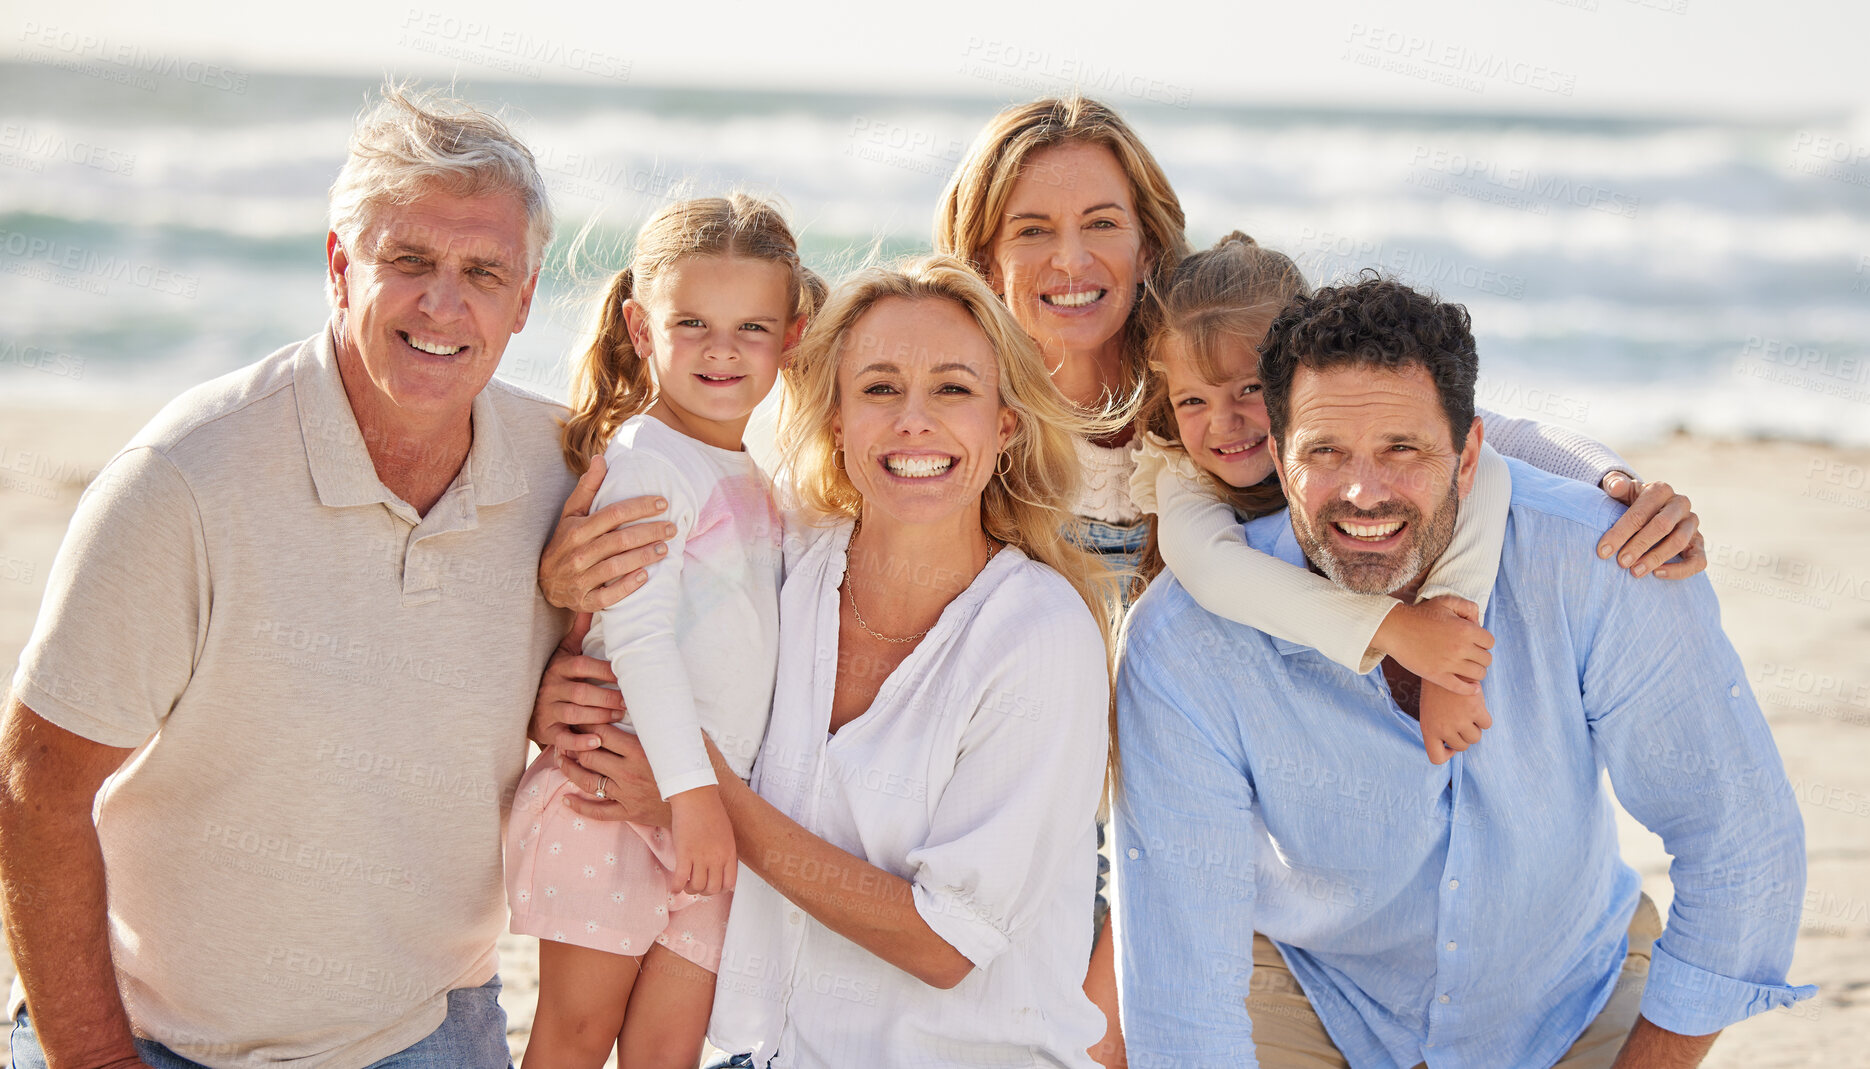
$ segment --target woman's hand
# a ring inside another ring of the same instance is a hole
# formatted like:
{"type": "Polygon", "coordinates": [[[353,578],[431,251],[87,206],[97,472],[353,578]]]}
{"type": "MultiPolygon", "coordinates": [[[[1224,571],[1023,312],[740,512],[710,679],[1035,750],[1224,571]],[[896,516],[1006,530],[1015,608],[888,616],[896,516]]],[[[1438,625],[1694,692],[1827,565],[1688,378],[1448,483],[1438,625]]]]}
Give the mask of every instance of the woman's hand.
{"type": "Polygon", "coordinates": [[[552,656],[543,674],[528,728],[528,737],[543,748],[556,746],[562,751],[583,751],[602,745],[597,736],[579,732],[580,727],[614,722],[622,717],[624,705],[613,670],[607,662],[583,655],[583,642],[593,617],[586,612],[575,617],[574,624],[552,656]]]}
{"type": "Polygon", "coordinates": [[[573,754],[561,752],[558,766],[574,787],[590,797],[567,797],[568,807],[588,818],[606,821],[626,820],[649,827],[669,827],[673,823],[671,810],[658,791],[645,753],[635,735],[604,723],[587,729],[603,747],[573,754]],[[597,797],[600,787],[604,797],[597,797]]]}
{"type": "Polygon", "coordinates": [[[1480,694],[1479,680],[1484,678],[1491,661],[1492,635],[1479,624],[1480,614],[1475,603],[1449,594],[1415,604],[1398,603],[1387,615],[1373,638],[1373,646],[1427,682],[1460,696],[1480,694]]]}
{"type": "Polygon", "coordinates": [[[562,507],[560,520],[540,559],[539,583],[546,600],[557,607],[588,613],[611,607],[647,580],[646,568],[667,554],[665,540],[675,535],[674,525],[666,522],[641,522],[666,510],[667,502],[662,498],[640,497],[619,501],[587,516],[607,470],[603,458],[597,456],[562,507]]]}
{"type": "Polygon", "coordinates": [[[1612,498],[1629,506],[1624,516],[1612,526],[1598,545],[1598,557],[1607,559],[1615,553],[1618,563],[1638,578],[1653,570],[1659,578],[1684,579],[1707,569],[1704,540],[1698,530],[1699,521],[1686,496],[1676,494],[1668,484],[1660,482],[1639,483],[1622,471],[1612,471],[1602,481],[1601,488],[1612,498]],[[1679,554],[1680,560],[1668,563],[1679,554]]]}

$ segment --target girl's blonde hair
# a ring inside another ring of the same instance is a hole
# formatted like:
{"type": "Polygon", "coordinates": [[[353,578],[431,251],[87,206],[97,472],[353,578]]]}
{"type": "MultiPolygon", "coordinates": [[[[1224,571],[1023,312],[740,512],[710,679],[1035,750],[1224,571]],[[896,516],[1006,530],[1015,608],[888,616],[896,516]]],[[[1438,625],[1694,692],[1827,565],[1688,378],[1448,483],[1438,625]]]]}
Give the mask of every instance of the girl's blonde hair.
{"type": "Polygon", "coordinates": [[[1188,252],[1183,209],[1158,162],[1114,109],[1097,101],[1075,95],[1068,98],[1045,98],[1003,109],[980,133],[943,193],[934,225],[934,251],[962,259],[984,278],[989,276],[991,253],[1010,196],[1029,158],[1036,152],[1067,144],[1102,145],[1112,153],[1129,183],[1143,239],[1143,251],[1150,265],[1125,328],[1124,360],[1120,396],[1134,396],[1146,379],[1144,344],[1160,320],[1156,294],[1188,252]]]}
{"type": "Polygon", "coordinates": [[[1116,583],[1100,559],[1074,542],[1069,531],[1080,522],[1068,510],[1081,478],[1073,437],[1108,432],[1108,421],[1081,412],[1055,388],[1038,348],[979,276],[960,259],[935,255],[894,268],[869,267],[843,282],[808,328],[785,372],[787,388],[777,438],[785,469],[791,474],[798,505],[821,519],[858,517],[863,500],[839,461],[833,426],[841,400],[837,370],[859,320],[879,302],[890,298],[949,301],[965,310],[982,331],[998,356],[1000,403],[1015,414],[1015,427],[1005,447],[1004,473],[991,477],[981,498],[982,528],[987,535],[1054,569],[1072,585],[1095,617],[1108,644],[1116,599],[1116,583]]]}
{"type": "MultiPolygon", "coordinates": [[[[1310,288],[1296,264],[1284,254],[1261,246],[1251,237],[1237,230],[1220,239],[1212,248],[1185,257],[1170,278],[1161,299],[1162,323],[1146,349],[1151,380],[1142,404],[1143,428],[1182,448],[1162,355],[1170,341],[1181,341],[1197,375],[1213,385],[1224,380],[1218,351],[1223,341],[1243,342],[1257,350],[1276,316],[1293,298],[1310,295],[1310,288]]],[[[1245,517],[1266,515],[1287,505],[1276,479],[1238,489],[1201,468],[1211,492],[1245,517]]],[[[1149,540],[1139,567],[1146,580],[1160,573],[1163,565],[1157,545],[1155,521],[1152,517],[1149,540]]]]}
{"type": "Polygon", "coordinates": [[[778,209],[762,200],[738,193],[725,197],[688,199],[670,204],[649,219],[638,234],[630,265],[611,279],[598,306],[590,344],[573,365],[570,415],[562,424],[561,443],[566,463],[575,472],[584,473],[592,455],[601,452],[623,422],[647,410],[656,398],[650,363],[633,348],[623,308],[633,296],[646,300],[661,275],[681,258],[699,255],[737,256],[775,263],[789,271],[788,298],[793,317],[809,316],[825,284],[800,261],[794,236],[778,209]]]}

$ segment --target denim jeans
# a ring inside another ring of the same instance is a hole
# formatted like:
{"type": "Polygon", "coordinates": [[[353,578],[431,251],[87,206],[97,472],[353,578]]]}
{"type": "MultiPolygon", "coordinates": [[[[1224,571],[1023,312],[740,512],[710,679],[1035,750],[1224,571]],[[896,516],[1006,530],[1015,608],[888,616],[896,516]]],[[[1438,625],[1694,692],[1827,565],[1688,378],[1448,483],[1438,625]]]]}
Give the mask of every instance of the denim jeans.
{"type": "MultiPolygon", "coordinates": [[[[1099,554],[1113,571],[1129,579],[1137,576],[1140,556],[1148,541],[1149,525],[1147,520],[1125,526],[1084,519],[1072,533],[1076,542],[1083,548],[1099,554]]],[[[1101,931],[1110,911],[1106,892],[1111,863],[1105,825],[1100,819],[1097,828],[1098,849],[1096,887],[1093,915],[1093,939],[1101,931]]],[[[1126,582],[1123,599],[1126,610],[1133,592],[1126,582]]]]}
{"type": "MultiPolygon", "coordinates": [[[[506,1017],[498,1002],[502,982],[497,975],[483,986],[449,991],[447,1017],[437,1029],[412,1046],[373,1064],[369,1069],[512,1069],[506,1037],[506,1017]]],[[[47,1069],[47,1062],[26,1012],[23,1008],[13,1028],[11,1039],[11,1066],[15,1069],[47,1069]]],[[[134,1040],[140,1058],[154,1069],[206,1069],[199,1064],[182,1057],[157,1042],[140,1038],[134,1040]]]]}
{"type": "Polygon", "coordinates": [[[1148,541],[1149,525],[1147,520],[1124,526],[1083,519],[1073,533],[1074,539],[1082,548],[1100,554],[1112,570],[1131,577],[1136,576],[1139,558],[1148,541]]]}

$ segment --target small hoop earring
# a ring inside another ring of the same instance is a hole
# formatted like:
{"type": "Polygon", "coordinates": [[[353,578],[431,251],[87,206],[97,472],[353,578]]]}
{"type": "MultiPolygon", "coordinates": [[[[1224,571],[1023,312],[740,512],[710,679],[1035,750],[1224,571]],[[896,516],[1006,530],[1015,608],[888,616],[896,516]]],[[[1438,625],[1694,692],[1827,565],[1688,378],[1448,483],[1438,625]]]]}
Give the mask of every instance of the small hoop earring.
{"type": "Polygon", "coordinates": [[[833,457],[833,464],[836,469],[840,470],[844,470],[843,452],[842,447],[834,448],[833,457]]]}
{"type": "Polygon", "coordinates": [[[1002,478],[1010,471],[1012,464],[1010,453],[1002,451],[999,455],[996,465],[996,475],[1002,478]]]}

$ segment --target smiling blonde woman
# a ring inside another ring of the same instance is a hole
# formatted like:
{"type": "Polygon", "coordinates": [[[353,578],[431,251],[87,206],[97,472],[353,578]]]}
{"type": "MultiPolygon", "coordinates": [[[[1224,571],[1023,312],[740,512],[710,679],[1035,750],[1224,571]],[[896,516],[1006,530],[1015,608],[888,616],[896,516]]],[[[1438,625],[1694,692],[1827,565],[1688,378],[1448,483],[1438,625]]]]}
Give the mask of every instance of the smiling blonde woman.
{"type": "MultiPolygon", "coordinates": [[[[1084,1067],[1106,1023],[1077,980],[1090,953],[1096,812],[1107,754],[1109,585],[1097,560],[1062,535],[1076,472],[1070,438],[1086,422],[1052,385],[1038,350],[978,276],[957,260],[937,257],[894,271],[870,270],[840,288],[799,345],[780,440],[799,487],[781,606],[781,648],[772,719],[749,785],[719,776],[744,867],[723,953],[711,1038],[756,1065],[1049,1064],[1084,1067]]],[[[607,782],[609,800],[576,805],[592,815],[666,821],[633,739],[601,728],[606,748],[581,755],[570,774],[589,790],[607,782]]]]}

